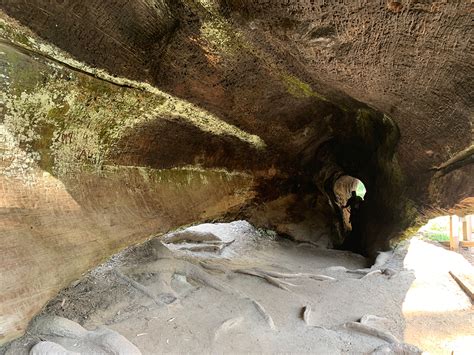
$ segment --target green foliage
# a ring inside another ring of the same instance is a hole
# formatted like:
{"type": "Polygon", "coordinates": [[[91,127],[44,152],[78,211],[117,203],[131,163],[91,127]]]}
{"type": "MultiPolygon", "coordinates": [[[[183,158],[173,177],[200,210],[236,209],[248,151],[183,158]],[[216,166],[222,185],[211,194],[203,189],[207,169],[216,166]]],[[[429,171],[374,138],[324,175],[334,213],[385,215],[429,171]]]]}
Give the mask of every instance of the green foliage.
{"type": "Polygon", "coordinates": [[[364,198],[364,197],[366,193],[366,189],[364,184],[360,181],[359,181],[356,188],[356,194],[361,197],[364,198]]]}
{"type": "Polygon", "coordinates": [[[449,217],[443,216],[444,217],[439,217],[429,220],[429,222],[420,229],[420,232],[427,238],[431,240],[440,241],[449,241],[449,217]]]}
{"type": "Polygon", "coordinates": [[[449,235],[445,233],[441,232],[429,231],[430,232],[425,232],[424,235],[427,238],[431,240],[441,242],[445,242],[449,241],[449,235]]]}

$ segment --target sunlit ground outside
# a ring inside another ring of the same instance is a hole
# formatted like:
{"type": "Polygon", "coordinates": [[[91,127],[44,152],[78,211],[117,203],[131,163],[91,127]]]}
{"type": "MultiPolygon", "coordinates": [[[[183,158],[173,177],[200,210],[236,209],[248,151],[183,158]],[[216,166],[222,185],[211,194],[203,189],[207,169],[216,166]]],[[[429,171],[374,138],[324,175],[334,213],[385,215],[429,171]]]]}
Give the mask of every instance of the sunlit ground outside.
{"type": "Polygon", "coordinates": [[[415,344],[425,351],[430,354],[474,354],[474,310],[470,299],[450,275],[449,271],[469,277],[474,277],[474,269],[470,262],[459,253],[449,250],[445,247],[432,241],[449,241],[449,216],[433,219],[418,232],[422,239],[415,238],[411,240],[409,250],[404,262],[404,267],[413,271],[416,277],[405,297],[402,310],[406,321],[406,325],[404,337],[405,342],[415,344]]]}

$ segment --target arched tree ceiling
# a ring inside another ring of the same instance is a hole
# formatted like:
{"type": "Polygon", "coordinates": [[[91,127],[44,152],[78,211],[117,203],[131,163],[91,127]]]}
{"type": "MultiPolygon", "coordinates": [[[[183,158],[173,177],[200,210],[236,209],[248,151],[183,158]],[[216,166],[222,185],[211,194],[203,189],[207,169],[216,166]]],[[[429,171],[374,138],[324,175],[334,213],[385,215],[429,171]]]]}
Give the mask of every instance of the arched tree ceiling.
{"type": "MultiPolygon", "coordinates": [[[[189,0],[89,0],[40,0],[18,1],[0,0],[0,28],[4,99],[3,122],[20,143],[18,148],[37,158],[38,170],[50,173],[41,187],[28,187],[28,194],[21,183],[4,180],[8,212],[28,195],[29,209],[14,208],[18,220],[9,223],[9,250],[28,248],[17,241],[26,234],[33,241],[46,234],[55,236],[44,244],[44,265],[33,251],[4,257],[11,265],[28,260],[45,266],[63,260],[71,244],[53,247],[81,231],[81,261],[61,272],[51,285],[33,292],[36,301],[19,301],[25,311],[11,321],[9,331],[39,308],[49,296],[42,289],[55,290],[115,250],[144,239],[149,234],[208,219],[243,216],[257,224],[268,225],[291,234],[297,224],[309,218],[329,233],[334,244],[341,242],[340,219],[333,188],[339,176],[350,175],[361,179],[367,187],[364,236],[354,249],[371,255],[418,220],[451,209],[473,210],[467,198],[474,196],[473,171],[473,3],[465,1],[189,0]],[[39,201],[52,211],[35,212],[45,230],[33,229],[25,222],[39,201]],[[51,233],[45,222],[60,214],[62,223],[51,233]],[[49,187],[53,178],[60,182],[61,194],[49,187]],[[63,200],[74,212],[61,208],[63,200]]],[[[14,301],[21,295],[21,285],[10,294],[14,301]]],[[[9,175],[20,174],[10,166],[9,175]]]]}
{"type": "MultiPolygon", "coordinates": [[[[420,189],[425,189],[433,174],[429,169],[446,161],[472,144],[472,89],[473,47],[472,5],[470,1],[309,1],[247,1],[241,0],[131,1],[49,1],[33,0],[27,4],[20,1],[2,1],[2,8],[44,38],[92,66],[103,68],[114,74],[148,82],[175,96],[186,99],[247,131],[258,135],[270,145],[287,150],[293,133],[318,116],[325,116],[325,99],[341,107],[354,105],[348,97],[361,101],[390,116],[400,128],[399,162],[405,174],[415,184],[409,184],[410,194],[420,200],[420,189]]],[[[425,195],[422,202],[432,202],[425,195]]]]}

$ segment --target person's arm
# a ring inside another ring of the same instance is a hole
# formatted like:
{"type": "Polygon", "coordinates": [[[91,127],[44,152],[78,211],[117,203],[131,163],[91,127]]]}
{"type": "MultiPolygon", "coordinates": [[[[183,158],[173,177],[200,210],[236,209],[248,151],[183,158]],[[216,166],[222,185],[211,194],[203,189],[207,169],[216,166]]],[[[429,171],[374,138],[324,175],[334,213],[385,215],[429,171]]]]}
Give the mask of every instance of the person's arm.
{"type": "Polygon", "coordinates": [[[344,209],[349,207],[351,202],[353,199],[353,197],[350,197],[347,201],[346,205],[342,207],[344,209]]]}

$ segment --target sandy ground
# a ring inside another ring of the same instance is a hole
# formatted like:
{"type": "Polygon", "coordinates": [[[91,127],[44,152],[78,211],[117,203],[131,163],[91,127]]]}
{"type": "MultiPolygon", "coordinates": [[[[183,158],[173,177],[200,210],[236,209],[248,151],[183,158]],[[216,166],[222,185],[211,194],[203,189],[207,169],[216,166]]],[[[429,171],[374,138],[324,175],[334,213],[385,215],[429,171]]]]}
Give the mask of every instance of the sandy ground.
{"type": "MultiPolygon", "coordinates": [[[[64,290],[50,302],[38,318],[53,314],[72,320],[91,330],[103,325],[125,337],[144,354],[171,353],[314,353],[322,354],[368,353],[388,343],[379,337],[358,332],[345,326],[349,322],[359,322],[364,315],[373,315],[371,326],[432,354],[474,354],[474,313],[470,300],[448,274],[450,270],[472,274],[472,267],[462,256],[435,245],[416,239],[401,245],[392,253],[382,254],[373,268],[350,272],[367,267],[365,258],[351,253],[324,249],[279,238],[273,233],[258,231],[244,221],[227,224],[202,225],[164,237],[166,244],[154,240],[119,254],[64,290]],[[367,274],[375,270],[386,271],[367,274]]],[[[52,340],[47,337],[30,333],[0,349],[1,354],[27,354],[32,345],[41,340],[52,340]]],[[[63,343],[71,351],[79,351],[78,342],[63,343]]]]}

